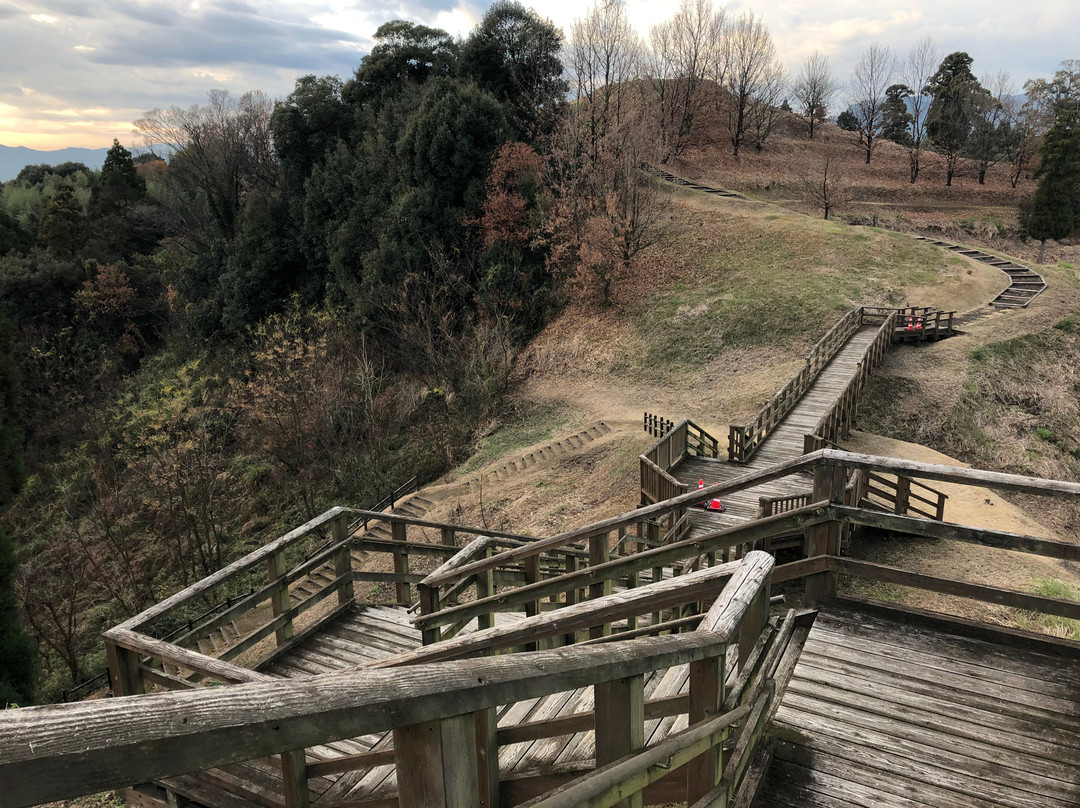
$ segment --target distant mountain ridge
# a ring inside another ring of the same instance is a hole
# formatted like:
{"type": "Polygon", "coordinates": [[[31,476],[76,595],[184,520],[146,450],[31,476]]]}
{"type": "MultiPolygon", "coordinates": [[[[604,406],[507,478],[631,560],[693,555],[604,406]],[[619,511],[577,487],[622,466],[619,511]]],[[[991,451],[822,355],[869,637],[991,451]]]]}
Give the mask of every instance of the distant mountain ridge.
{"type": "Polygon", "coordinates": [[[23,147],[12,147],[0,145],[0,183],[14,179],[26,165],[43,164],[54,165],[70,161],[83,163],[92,169],[101,169],[109,147],[97,149],[77,148],[68,148],[56,150],[40,150],[23,147]]]}

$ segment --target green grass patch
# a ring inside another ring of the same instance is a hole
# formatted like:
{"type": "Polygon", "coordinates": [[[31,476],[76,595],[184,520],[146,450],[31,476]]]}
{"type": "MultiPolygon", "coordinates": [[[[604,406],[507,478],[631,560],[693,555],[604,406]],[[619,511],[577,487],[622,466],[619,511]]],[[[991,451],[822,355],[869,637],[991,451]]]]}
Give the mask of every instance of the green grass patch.
{"type": "Polygon", "coordinates": [[[837,232],[834,226],[809,220],[785,219],[770,221],[751,219],[705,221],[719,240],[716,251],[702,253],[692,279],[645,299],[633,313],[647,347],[643,356],[631,359],[624,370],[661,378],[698,366],[730,348],[811,344],[825,333],[844,310],[863,303],[894,305],[904,301],[906,288],[931,284],[938,278],[943,259],[936,249],[905,236],[889,232],[850,228],[837,232]]]}
{"type": "MultiPolygon", "coordinates": [[[[452,475],[456,478],[476,470],[502,457],[511,455],[517,451],[552,438],[564,428],[574,414],[573,410],[565,406],[552,404],[531,404],[521,410],[478,441],[474,454],[454,471],[452,475]]],[[[509,461],[517,458],[508,456],[509,461]]]]}
{"type": "MultiPolygon", "coordinates": [[[[1072,640],[1080,640],[1080,621],[1072,619],[1030,611],[1018,611],[1015,616],[1016,623],[1022,629],[1072,640]]],[[[1058,579],[1046,577],[1034,579],[1030,589],[1035,594],[1050,598],[1080,602],[1080,590],[1058,579]]]]}

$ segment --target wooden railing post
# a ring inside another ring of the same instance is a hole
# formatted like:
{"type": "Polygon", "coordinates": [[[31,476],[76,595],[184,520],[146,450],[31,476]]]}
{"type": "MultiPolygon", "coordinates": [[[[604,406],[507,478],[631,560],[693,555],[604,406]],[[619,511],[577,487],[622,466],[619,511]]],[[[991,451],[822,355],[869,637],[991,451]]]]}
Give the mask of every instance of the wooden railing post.
{"type": "MultiPolygon", "coordinates": [[[[814,471],[813,503],[828,500],[834,504],[842,505],[846,486],[844,467],[837,465],[819,465],[814,471]]],[[[806,530],[804,536],[804,558],[824,555],[839,555],[840,541],[840,523],[834,521],[814,526],[806,530]]],[[[807,608],[815,608],[833,598],[836,592],[836,574],[831,572],[823,572],[808,576],[805,581],[805,604],[807,608]]]]}
{"type": "MultiPolygon", "coordinates": [[[[400,575],[407,575],[409,571],[409,564],[408,553],[406,549],[394,550],[394,573],[400,575]]],[[[396,581],[395,586],[396,602],[403,605],[411,605],[411,585],[406,581],[396,581]]],[[[404,544],[407,540],[407,524],[396,520],[391,522],[391,528],[392,540],[404,544]]]]}
{"type": "Polygon", "coordinates": [[[906,514],[910,505],[910,497],[911,479],[903,475],[897,475],[897,480],[896,499],[894,511],[897,515],[902,515],[906,514]]]}
{"type": "MultiPolygon", "coordinates": [[[[476,808],[481,790],[481,760],[475,714],[466,714],[392,729],[398,788],[398,805],[402,808],[476,808]]],[[[484,755],[484,792],[488,790],[487,767],[491,761],[484,755]]]]}
{"type": "MultiPolygon", "coordinates": [[[[268,558],[267,563],[268,580],[271,584],[281,581],[286,572],[286,560],[283,552],[278,552],[268,558]]],[[[288,586],[283,581],[281,586],[270,598],[273,616],[277,618],[286,612],[290,606],[288,586]]],[[[291,618],[275,631],[276,643],[280,647],[293,638],[293,627],[291,618]]]]}
{"type": "MultiPolygon", "coordinates": [[[[633,676],[593,685],[595,707],[594,716],[596,763],[598,768],[644,748],[644,676],[640,674],[633,676]]],[[[643,808],[643,793],[638,793],[614,804],[615,808],[643,808]]]]}
{"type": "Polygon", "coordinates": [[[109,673],[113,689],[113,696],[125,696],[141,694],[145,692],[145,685],[139,670],[139,654],[116,644],[107,639],[106,646],[109,673]]]}
{"type": "Polygon", "coordinates": [[[750,654],[766,626],[769,618],[770,584],[770,579],[766,578],[761,585],[739,627],[739,669],[742,671],[750,654]]]}
{"type": "MultiPolygon", "coordinates": [[[[345,543],[349,517],[343,513],[339,518],[334,520],[331,527],[333,543],[341,545],[334,558],[335,577],[351,576],[352,571],[351,548],[345,543]]],[[[349,580],[338,589],[338,602],[340,606],[355,600],[353,581],[349,580]]]]}
{"type": "MultiPolygon", "coordinates": [[[[421,615],[427,615],[434,614],[439,609],[439,588],[435,586],[420,583],[417,588],[421,615]]],[[[422,644],[426,646],[439,641],[441,637],[441,627],[436,626],[421,629],[422,644]]]]}
{"type": "MultiPolygon", "coordinates": [[[[539,554],[535,554],[524,559],[523,563],[525,575],[525,586],[540,582],[540,558],[539,554]]],[[[539,598],[525,603],[525,613],[526,617],[533,617],[541,613],[541,604],[539,598]]],[[[525,644],[525,651],[531,651],[538,650],[539,646],[536,642],[525,644]]]]}
{"type": "Polygon", "coordinates": [[[310,794],[307,781],[305,749],[299,749],[281,753],[281,768],[283,779],[283,792],[285,808],[310,808],[310,794]]]}
{"type": "MultiPolygon", "coordinates": [[[[591,567],[607,562],[609,558],[609,535],[606,531],[589,536],[589,561],[591,567]]],[[[602,597],[611,593],[612,584],[610,579],[589,585],[589,599],[602,597]]],[[[589,632],[591,638],[610,635],[610,623],[604,624],[592,627],[589,632]]]]}
{"type": "MultiPolygon", "coordinates": [[[[476,593],[477,599],[487,598],[496,594],[496,588],[493,568],[476,573],[476,593]]],[[[494,615],[491,611],[477,616],[478,628],[483,629],[494,627],[494,615]]],[[[493,549],[490,544],[485,549],[483,557],[488,560],[493,554],[493,549]]]]}
{"type": "MultiPolygon", "coordinates": [[[[690,725],[722,713],[725,694],[724,686],[726,675],[726,653],[719,656],[689,663],[689,711],[688,720],[690,725]]],[[[723,744],[721,743],[689,762],[686,767],[687,787],[687,805],[691,805],[708,793],[719,783],[723,770],[723,744]]]]}

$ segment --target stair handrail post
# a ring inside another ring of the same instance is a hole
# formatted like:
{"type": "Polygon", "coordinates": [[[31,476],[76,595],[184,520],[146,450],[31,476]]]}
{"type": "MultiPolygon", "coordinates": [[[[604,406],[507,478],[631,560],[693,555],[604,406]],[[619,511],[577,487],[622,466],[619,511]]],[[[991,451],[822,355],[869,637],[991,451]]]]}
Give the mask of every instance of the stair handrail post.
{"type": "MultiPolygon", "coordinates": [[[[821,502],[826,500],[835,505],[843,506],[846,486],[846,472],[843,464],[823,463],[815,468],[812,501],[821,502]]],[[[804,558],[820,556],[838,556],[840,551],[841,523],[835,520],[810,527],[804,533],[804,558]]],[[[808,608],[815,608],[835,598],[837,583],[836,572],[825,571],[807,576],[805,580],[805,603],[808,608]]]]}
{"type": "Polygon", "coordinates": [[[349,515],[344,512],[331,522],[332,543],[339,546],[334,558],[335,578],[349,577],[348,581],[340,586],[338,590],[338,605],[344,605],[355,601],[354,584],[352,578],[352,567],[351,546],[347,539],[349,515]]]}
{"type": "MultiPolygon", "coordinates": [[[[270,597],[271,608],[274,618],[279,618],[289,610],[289,589],[287,579],[287,564],[284,551],[280,550],[266,559],[268,583],[272,585],[278,583],[278,587],[270,597]]],[[[284,623],[275,630],[276,643],[279,648],[292,639],[294,631],[291,617],[286,619],[284,623]]]]}

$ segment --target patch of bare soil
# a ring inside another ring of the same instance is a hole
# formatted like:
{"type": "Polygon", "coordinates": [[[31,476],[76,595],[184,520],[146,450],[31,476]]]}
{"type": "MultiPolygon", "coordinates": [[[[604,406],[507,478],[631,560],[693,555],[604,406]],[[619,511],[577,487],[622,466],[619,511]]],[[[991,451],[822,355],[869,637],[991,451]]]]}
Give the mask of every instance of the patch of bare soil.
{"type": "MultiPolygon", "coordinates": [[[[949,540],[882,538],[864,538],[853,539],[852,554],[861,559],[935,576],[1017,591],[1030,591],[1037,580],[1048,578],[1056,579],[1080,588],[1080,568],[1068,562],[1012,551],[949,540]]],[[[1065,541],[1079,541],[1075,533],[1063,533],[1038,521],[1028,512],[1004,499],[999,493],[990,489],[935,482],[931,486],[948,495],[944,520],[954,523],[1065,541]]],[[[1008,607],[922,591],[876,586],[863,590],[855,584],[855,591],[957,616],[1011,626],[1018,626],[1016,611],[1008,607]]],[[[920,445],[853,430],[851,439],[843,443],[843,448],[865,453],[960,467],[970,466],[949,456],[920,445]]]]}

